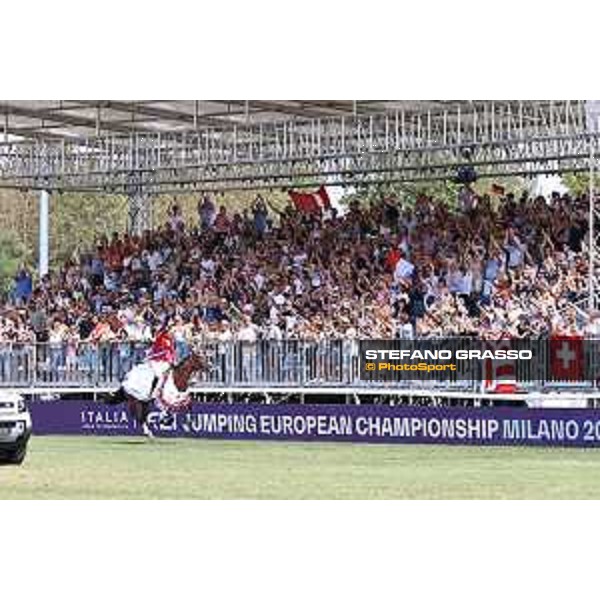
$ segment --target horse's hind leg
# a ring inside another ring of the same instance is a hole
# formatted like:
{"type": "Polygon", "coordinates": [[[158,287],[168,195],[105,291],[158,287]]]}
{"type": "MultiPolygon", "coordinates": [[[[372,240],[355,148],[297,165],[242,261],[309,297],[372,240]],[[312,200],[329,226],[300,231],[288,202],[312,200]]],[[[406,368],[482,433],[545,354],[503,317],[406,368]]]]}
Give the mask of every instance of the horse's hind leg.
{"type": "Polygon", "coordinates": [[[143,403],[138,400],[133,398],[134,397],[129,397],[127,402],[130,413],[137,422],[141,425],[143,422],[143,403]]]}
{"type": "Polygon", "coordinates": [[[147,420],[151,409],[150,402],[142,402],[137,400],[133,402],[132,407],[134,415],[137,421],[141,427],[144,434],[148,437],[152,438],[153,436],[152,432],[147,424],[147,420]]]}
{"type": "Polygon", "coordinates": [[[142,402],[140,403],[141,407],[141,422],[142,424],[146,424],[147,419],[151,409],[150,406],[150,402],[142,402]]]}

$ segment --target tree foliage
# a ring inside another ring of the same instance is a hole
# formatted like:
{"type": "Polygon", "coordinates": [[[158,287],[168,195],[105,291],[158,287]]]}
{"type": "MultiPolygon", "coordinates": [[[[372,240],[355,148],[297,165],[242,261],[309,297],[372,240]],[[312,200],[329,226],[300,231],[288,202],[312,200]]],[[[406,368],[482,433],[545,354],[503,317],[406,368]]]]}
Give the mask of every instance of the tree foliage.
{"type": "Polygon", "coordinates": [[[20,266],[30,264],[30,254],[25,244],[19,238],[18,233],[7,230],[0,230],[0,295],[3,296],[12,289],[13,278],[20,266]]]}
{"type": "Polygon", "coordinates": [[[123,231],[127,224],[127,199],[121,196],[93,195],[65,193],[51,195],[50,206],[51,258],[53,264],[61,263],[84,250],[92,247],[97,238],[103,235],[110,236],[114,231],[123,231]]]}
{"type": "MultiPolygon", "coordinates": [[[[347,203],[354,200],[361,202],[373,202],[389,197],[396,197],[402,205],[411,206],[418,197],[422,195],[431,196],[451,207],[455,206],[461,185],[449,180],[439,180],[441,181],[418,182],[393,182],[374,184],[357,188],[343,197],[343,202],[347,203]]],[[[506,192],[519,193],[527,187],[525,181],[519,177],[503,177],[505,178],[485,179],[480,179],[473,185],[473,189],[480,195],[491,193],[493,182],[505,188],[506,192]]]]}
{"type": "MultiPolygon", "coordinates": [[[[582,172],[567,173],[561,176],[564,184],[572,195],[580,195],[589,193],[590,175],[588,171],[582,172]]],[[[600,192],[600,173],[596,173],[594,177],[594,186],[596,195],[600,192]]]]}
{"type": "MultiPolygon", "coordinates": [[[[66,260],[92,247],[100,236],[109,236],[114,232],[124,232],[128,225],[128,198],[118,195],[100,195],[76,193],[51,194],[50,201],[50,268],[60,265],[66,260]]],[[[21,248],[25,248],[25,255],[29,268],[35,268],[37,260],[37,245],[39,226],[38,193],[27,193],[11,190],[0,190],[0,232],[10,232],[10,239],[21,248]]],[[[167,222],[169,210],[175,202],[180,206],[189,226],[198,224],[197,206],[200,194],[160,195],[151,197],[154,227],[167,222]]],[[[226,205],[230,214],[240,212],[251,207],[257,195],[256,191],[209,193],[217,206],[226,205]]],[[[289,201],[287,193],[279,189],[260,191],[275,209],[282,210],[289,201]]]]}

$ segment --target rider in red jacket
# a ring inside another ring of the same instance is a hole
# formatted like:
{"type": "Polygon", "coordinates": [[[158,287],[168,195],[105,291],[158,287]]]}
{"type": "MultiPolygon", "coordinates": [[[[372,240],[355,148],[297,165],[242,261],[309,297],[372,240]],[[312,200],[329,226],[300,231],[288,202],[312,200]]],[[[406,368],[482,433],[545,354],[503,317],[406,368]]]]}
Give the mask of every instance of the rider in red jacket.
{"type": "MultiPolygon", "coordinates": [[[[152,399],[154,393],[160,381],[163,380],[167,373],[174,365],[176,358],[175,340],[169,331],[168,324],[165,324],[157,334],[146,359],[154,375],[149,394],[149,399],[152,399]]],[[[118,390],[108,395],[105,401],[109,404],[118,404],[128,399],[127,393],[122,382],[118,390]]],[[[172,425],[174,417],[168,413],[166,409],[161,409],[160,418],[161,425],[172,425]]],[[[153,437],[152,432],[144,421],[143,428],[144,434],[149,437],[153,437]]],[[[142,365],[137,365],[126,375],[126,379],[135,369],[142,365]]]]}
{"type": "MultiPolygon", "coordinates": [[[[160,379],[168,369],[175,364],[176,356],[176,351],[174,338],[169,330],[168,325],[165,325],[157,334],[147,358],[150,360],[155,372],[155,378],[151,388],[153,393],[160,379]],[[166,370],[164,363],[167,363],[166,370]]],[[[165,409],[161,409],[160,418],[161,424],[166,425],[172,424],[173,418],[165,409]]]]}
{"type": "Polygon", "coordinates": [[[173,337],[167,328],[163,328],[157,335],[154,341],[148,357],[150,360],[161,361],[165,361],[171,364],[174,364],[176,356],[175,343],[173,337]]]}

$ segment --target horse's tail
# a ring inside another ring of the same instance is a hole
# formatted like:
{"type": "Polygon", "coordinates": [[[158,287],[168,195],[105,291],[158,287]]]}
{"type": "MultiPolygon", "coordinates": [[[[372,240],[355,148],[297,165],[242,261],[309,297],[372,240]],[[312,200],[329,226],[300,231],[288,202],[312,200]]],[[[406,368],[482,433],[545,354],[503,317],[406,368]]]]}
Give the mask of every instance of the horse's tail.
{"type": "Polygon", "coordinates": [[[106,404],[111,405],[117,405],[122,403],[127,400],[127,395],[123,387],[119,387],[119,389],[113,392],[103,393],[98,396],[100,401],[106,404]]]}

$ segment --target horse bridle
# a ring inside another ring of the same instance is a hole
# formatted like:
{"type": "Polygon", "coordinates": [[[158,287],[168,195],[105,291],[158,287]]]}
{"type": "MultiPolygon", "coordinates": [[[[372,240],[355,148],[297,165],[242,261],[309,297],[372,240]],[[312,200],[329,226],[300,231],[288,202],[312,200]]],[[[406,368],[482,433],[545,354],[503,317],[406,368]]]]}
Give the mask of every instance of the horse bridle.
{"type": "MultiPolygon", "coordinates": [[[[201,371],[208,372],[208,373],[213,372],[217,368],[213,361],[209,358],[205,352],[199,352],[193,349],[192,350],[192,355],[185,360],[189,360],[195,357],[199,360],[199,366],[193,369],[190,374],[187,387],[189,387],[189,383],[195,376],[195,375],[201,371]]],[[[183,391],[185,390],[180,390],[178,386],[179,391],[183,391]]],[[[172,367],[173,369],[177,367],[172,367]]]]}

